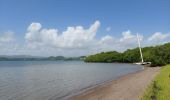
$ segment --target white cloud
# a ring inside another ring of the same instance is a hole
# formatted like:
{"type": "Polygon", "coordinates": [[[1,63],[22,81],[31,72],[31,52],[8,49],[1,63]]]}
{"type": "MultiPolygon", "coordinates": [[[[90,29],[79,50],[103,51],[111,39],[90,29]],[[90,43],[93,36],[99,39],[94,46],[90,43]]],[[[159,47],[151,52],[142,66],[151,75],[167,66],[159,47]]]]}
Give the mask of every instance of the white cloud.
{"type": "Polygon", "coordinates": [[[95,40],[94,38],[98,29],[100,25],[100,23],[101,22],[97,21],[95,23],[91,25],[88,29],[85,29],[81,26],[72,27],[68,27],[66,30],[61,33],[59,33],[57,29],[41,29],[41,24],[39,23],[32,23],[28,28],[28,34],[27,32],[25,38],[28,43],[30,47],[45,46],[51,46],[55,48],[83,48],[89,45],[90,44],[92,44],[95,40]]]}
{"type": "Polygon", "coordinates": [[[101,42],[106,43],[110,43],[114,41],[113,37],[109,35],[107,35],[101,38],[101,42]]]}
{"type": "MultiPolygon", "coordinates": [[[[122,32],[122,36],[119,38],[108,35],[104,36],[99,39],[98,39],[95,37],[98,30],[100,26],[100,22],[99,21],[95,21],[90,27],[86,29],[82,26],[77,26],[67,27],[67,29],[66,30],[62,32],[58,32],[58,30],[56,29],[49,29],[41,28],[41,24],[39,23],[32,23],[28,28],[28,33],[26,33],[25,38],[28,44],[28,49],[33,48],[35,49],[33,50],[44,50],[41,52],[45,52],[46,54],[45,50],[45,48],[47,52],[50,51],[59,52],[59,54],[66,55],[82,55],[93,54],[99,52],[106,51],[110,51],[114,50],[119,51],[125,51],[123,50],[134,48],[138,46],[137,42],[137,38],[136,33],[133,33],[129,30],[122,32]]],[[[156,33],[150,37],[149,38],[149,39],[144,38],[143,35],[141,35],[139,34],[140,39],[142,43],[141,43],[143,47],[147,46],[152,45],[155,43],[150,41],[156,40],[155,39],[158,33],[156,33]]],[[[166,39],[169,35],[167,34],[162,36],[162,34],[161,33],[161,37],[159,33],[159,36],[157,36],[163,40],[166,39]]]]}
{"type": "MultiPolygon", "coordinates": [[[[82,26],[75,26],[67,27],[66,30],[62,31],[63,32],[58,31],[58,29],[51,28],[49,29],[43,28],[41,24],[39,23],[35,23],[35,22],[29,25],[27,29],[27,33],[25,34],[25,38],[26,42],[21,44],[13,41],[15,40],[13,32],[7,32],[2,35],[0,35],[0,55],[3,54],[16,54],[46,56],[51,56],[51,55],[55,56],[59,55],[68,56],[76,56],[94,54],[100,52],[107,51],[111,51],[115,50],[120,52],[125,50],[128,49],[134,48],[138,46],[136,33],[134,33],[129,30],[122,32],[121,36],[120,37],[116,37],[109,35],[106,34],[105,36],[98,38],[96,36],[98,30],[100,26],[100,22],[99,21],[95,21],[92,25],[89,26],[89,28],[85,28],[82,26]]],[[[142,47],[153,45],[161,43],[164,43],[170,40],[170,33],[162,34],[164,33],[157,32],[147,38],[140,34],[141,43],[142,47]]]]}
{"type": "Polygon", "coordinates": [[[100,26],[100,22],[99,21],[95,21],[88,29],[84,29],[84,27],[82,26],[69,27],[64,31],[60,33],[59,33],[57,29],[47,29],[41,28],[41,24],[39,23],[32,23],[28,28],[28,34],[27,32],[25,38],[28,44],[28,47],[35,48],[41,48],[45,47],[48,48],[61,49],[64,51],[68,49],[74,49],[73,52],[79,50],[83,50],[87,52],[99,52],[105,50],[103,51],[115,50],[122,51],[128,48],[133,48],[137,46],[136,42],[137,40],[136,35],[132,35],[131,31],[129,30],[122,33],[122,37],[121,38],[117,38],[107,35],[103,37],[100,38],[102,39],[96,39],[96,34],[100,26]]]}
{"type": "MultiPolygon", "coordinates": [[[[129,29],[128,31],[122,32],[122,37],[119,38],[115,37],[114,37],[107,35],[101,38],[101,40],[99,40],[100,46],[100,50],[103,51],[111,51],[113,50],[120,51],[120,52],[125,50],[128,49],[134,48],[138,46],[137,42],[137,38],[136,34],[132,34],[132,33],[129,29]]],[[[144,36],[140,35],[141,40],[144,38],[142,37],[144,36]]]]}
{"type": "Polygon", "coordinates": [[[41,25],[40,23],[33,23],[35,22],[31,23],[27,30],[31,32],[35,32],[40,30],[42,26],[41,25]]]}
{"type": "Polygon", "coordinates": [[[148,38],[149,41],[154,41],[157,42],[155,41],[159,42],[167,39],[168,38],[170,38],[170,33],[168,33],[164,34],[160,32],[158,32],[154,33],[151,37],[148,38]]]}
{"type": "MultiPolygon", "coordinates": [[[[135,34],[131,34],[133,33],[129,30],[127,31],[126,31],[122,33],[122,36],[119,40],[119,44],[118,42],[119,46],[120,47],[124,50],[134,48],[138,46],[137,41],[137,36],[135,32],[135,34]]],[[[139,35],[140,40],[142,41],[143,37],[142,35],[139,35]]]]}
{"type": "Polygon", "coordinates": [[[14,33],[10,31],[5,32],[4,34],[0,35],[0,42],[8,43],[9,42],[13,42],[15,40],[14,35],[14,33]]]}
{"type": "Polygon", "coordinates": [[[122,33],[123,37],[119,40],[122,41],[123,41],[127,39],[130,39],[136,36],[132,35],[130,30],[129,30],[127,31],[126,31],[122,33]]]}

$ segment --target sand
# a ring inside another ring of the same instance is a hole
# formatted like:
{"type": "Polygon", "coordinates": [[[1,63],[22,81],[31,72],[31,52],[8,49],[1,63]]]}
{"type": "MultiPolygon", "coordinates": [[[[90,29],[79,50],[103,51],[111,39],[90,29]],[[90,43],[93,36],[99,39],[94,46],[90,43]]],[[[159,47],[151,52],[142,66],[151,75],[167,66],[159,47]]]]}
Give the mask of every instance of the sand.
{"type": "Polygon", "coordinates": [[[143,94],[148,85],[152,82],[153,78],[159,73],[160,67],[146,67],[144,70],[133,73],[131,73],[127,75],[121,77],[113,81],[100,86],[98,86],[85,92],[75,96],[71,97],[70,100],[140,100],[141,96],[143,96],[143,94]]]}

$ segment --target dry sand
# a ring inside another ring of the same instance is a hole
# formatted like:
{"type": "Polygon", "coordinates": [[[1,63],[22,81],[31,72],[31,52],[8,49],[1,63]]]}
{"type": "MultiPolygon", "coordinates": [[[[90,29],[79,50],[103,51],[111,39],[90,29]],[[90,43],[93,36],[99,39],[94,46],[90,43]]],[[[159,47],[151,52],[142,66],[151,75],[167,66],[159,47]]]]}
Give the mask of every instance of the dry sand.
{"type": "Polygon", "coordinates": [[[156,75],[157,74],[158,74],[160,69],[159,67],[147,68],[147,66],[144,70],[129,74],[121,77],[116,80],[115,80],[111,82],[97,87],[89,90],[81,94],[74,96],[69,99],[73,100],[139,100],[141,96],[142,96],[144,92],[147,87],[151,82],[156,75]]]}

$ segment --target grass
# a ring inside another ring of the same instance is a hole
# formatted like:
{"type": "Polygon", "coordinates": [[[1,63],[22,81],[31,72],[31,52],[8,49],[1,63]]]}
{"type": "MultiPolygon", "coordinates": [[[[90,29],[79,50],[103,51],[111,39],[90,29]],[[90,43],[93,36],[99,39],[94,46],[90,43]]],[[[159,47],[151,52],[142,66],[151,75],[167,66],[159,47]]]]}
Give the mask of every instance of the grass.
{"type": "Polygon", "coordinates": [[[149,86],[144,94],[144,96],[140,99],[143,100],[170,100],[170,65],[165,65],[167,66],[162,67],[159,74],[157,75],[151,85],[149,86]]]}

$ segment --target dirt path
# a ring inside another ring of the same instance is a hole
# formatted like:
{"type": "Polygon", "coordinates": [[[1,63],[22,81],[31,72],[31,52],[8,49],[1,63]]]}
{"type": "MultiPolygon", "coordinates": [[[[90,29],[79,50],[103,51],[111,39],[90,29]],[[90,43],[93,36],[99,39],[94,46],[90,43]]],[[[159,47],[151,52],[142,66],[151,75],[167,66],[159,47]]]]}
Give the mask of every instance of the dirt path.
{"type": "Polygon", "coordinates": [[[159,73],[160,68],[158,67],[154,67],[152,68],[146,68],[143,70],[135,73],[129,74],[111,82],[111,83],[100,86],[97,87],[79,95],[75,96],[69,99],[74,100],[139,100],[140,98],[143,94],[145,90],[157,73],[159,73]]]}

